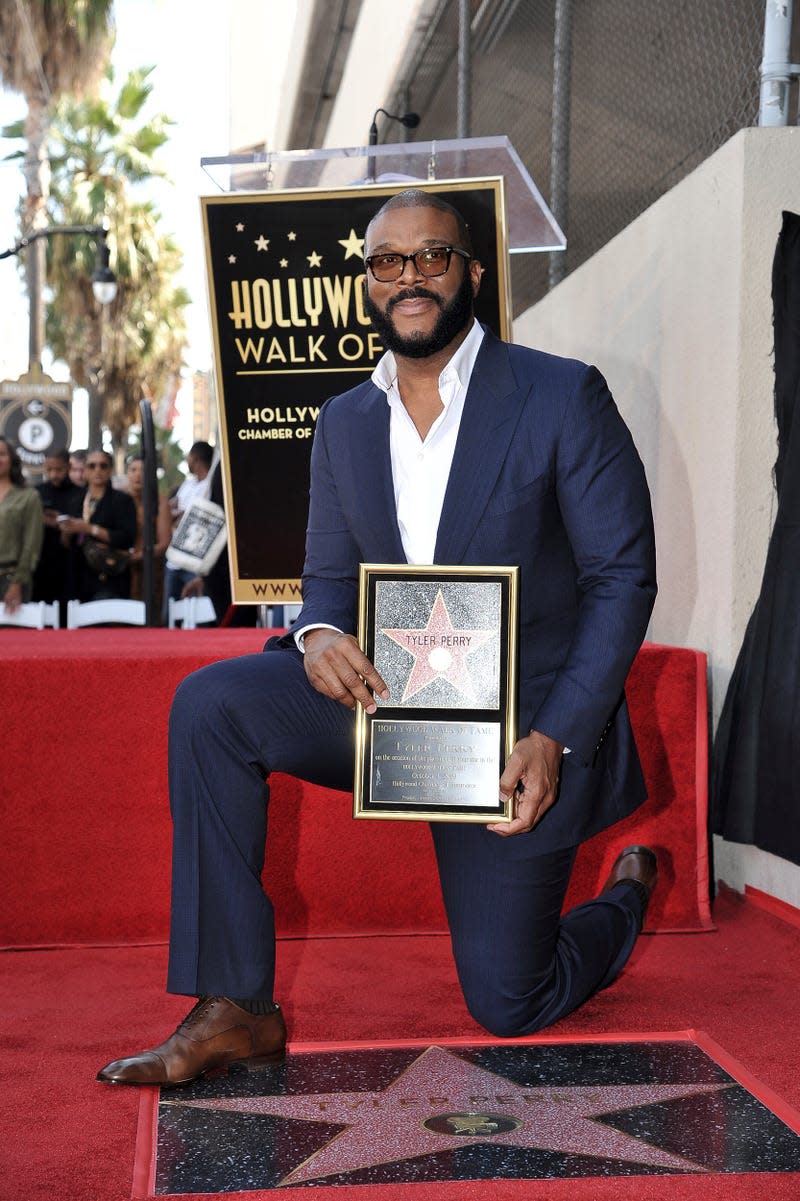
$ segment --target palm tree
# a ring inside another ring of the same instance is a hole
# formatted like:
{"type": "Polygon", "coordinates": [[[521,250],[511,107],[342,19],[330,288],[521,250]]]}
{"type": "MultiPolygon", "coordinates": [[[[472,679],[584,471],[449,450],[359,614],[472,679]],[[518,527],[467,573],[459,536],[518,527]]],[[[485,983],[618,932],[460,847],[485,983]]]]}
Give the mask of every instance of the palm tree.
{"type": "MultiPolygon", "coordinates": [[[[54,240],[49,249],[48,280],[53,292],[47,319],[47,342],[54,355],[67,361],[73,380],[89,391],[89,443],[99,445],[101,424],[109,429],[115,450],[124,447],[128,427],[138,420],[138,401],[145,397],[158,402],[180,373],[186,341],[184,312],[191,299],[175,281],[183,256],[173,239],[160,232],[161,214],[153,203],[134,200],[135,185],[163,174],[154,157],[167,141],[168,119],[160,114],[144,123],[140,114],[153,89],[148,80],[152,67],[130,72],[113,100],[101,96],[77,102],[64,97],[55,108],[50,140],[52,183],[48,213],[53,223],[66,225],[105,224],[109,231],[107,240],[118,285],[116,300],[101,310],[94,298],[90,282],[95,248],[88,239],[54,240]]],[[[109,85],[114,81],[110,68],[107,74],[109,85]]]]}
{"type": "MultiPolygon", "coordinates": [[[[54,100],[64,94],[86,95],[98,83],[109,55],[113,36],[112,16],[113,0],[0,0],[0,78],[6,88],[22,94],[28,104],[23,133],[27,143],[24,169],[26,189],[22,218],[22,233],[27,236],[44,226],[50,178],[47,149],[47,139],[54,100]]],[[[31,308],[29,357],[31,365],[40,365],[43,336],[41,296],[44,276],[45,244],[42,238],[26,250],[27,285],[31,308]]]]}

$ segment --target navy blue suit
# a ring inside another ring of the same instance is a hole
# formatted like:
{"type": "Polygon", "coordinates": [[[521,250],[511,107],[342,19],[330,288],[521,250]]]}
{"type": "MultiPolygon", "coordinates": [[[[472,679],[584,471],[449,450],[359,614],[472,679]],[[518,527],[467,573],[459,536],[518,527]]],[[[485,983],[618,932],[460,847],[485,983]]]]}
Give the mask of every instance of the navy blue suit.
{"type": "MultiPolygon", "coordinates": [[[[504,839],[473,825],[434,825],[433,834],[458,971],[468,1005],[476,1018],[497,1034],[524,1033],[554,1021],[614,978],[632,949],[642,918],[636,891],[624,885],[558,920],[575,852],[580,841],[629,814],[646,796],[623,694],[625,677],[644,637],[655,594],[654,542],[648,491],[641,462],[602,377],[593,367],[503,343],[487,332],[472,373],[438,530],[434,561],[443,564],[520,566],[519,733],[536,729],[571,748],[563,760],[558,799],[532,832],[504,839]]],[[[187,679],[178,691],[171,721],[171,788],[175,833],[171,990],[243,997],[269,997],[274,966],[271,906],[259,883],[266,830],[264,776],[275,769],[343,789],[352,786],[352,715],[349,710],[315,692],[305,678],[301,657],[289,636],[267,647],[267,653],[209,667],[187,679]]],[[[384,393],[369,381],[327,402],[320,413],[312,453],[310,506],[299,627],[321,623],[356,632],[358,563],[405,561],[395,510],[389,447],[389,410],[384,393]]]]}

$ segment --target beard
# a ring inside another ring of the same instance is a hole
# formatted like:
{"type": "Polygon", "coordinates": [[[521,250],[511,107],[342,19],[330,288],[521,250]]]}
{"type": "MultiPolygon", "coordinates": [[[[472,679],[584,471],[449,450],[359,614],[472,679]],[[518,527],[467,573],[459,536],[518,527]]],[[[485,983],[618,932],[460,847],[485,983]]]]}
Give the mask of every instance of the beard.
{"type": "Polygon", "coordinates": [[[402,357],[417,359],[429,357],[445,349],[456,336],[463,331],[473,315],[473,295],[470,274],[464,269],[462,281],[456,293],[448,304],[441,297],[422,286],[408,289],[392,297],[384,310],[380,309],[365,289],[364,296],[364,308],[375,330],[379,335],[386,349],[402,357]],[[433,300],[439,306],[439,314],[432,330],[427,335],[419,331],[407,336],[400,335],[391,317],[391,309],[400,301],[415,298],[425,298],[433,300]]]}

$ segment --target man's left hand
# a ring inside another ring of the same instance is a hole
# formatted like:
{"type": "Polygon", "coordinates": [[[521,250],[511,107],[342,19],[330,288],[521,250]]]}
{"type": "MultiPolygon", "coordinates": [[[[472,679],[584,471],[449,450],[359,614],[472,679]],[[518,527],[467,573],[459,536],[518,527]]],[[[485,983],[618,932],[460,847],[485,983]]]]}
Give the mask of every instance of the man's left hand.
{"type": "Polygon", "coordinates": [[[555,801],[564,746],[538,731],[532,731],[529,735],[517,742],[509,757],[500,780],[500,791],[503,796],[515,796],[512,822],[492,824],[487,828],[503,837],[515,835],[529,831],[538,823],[555,801]]]}

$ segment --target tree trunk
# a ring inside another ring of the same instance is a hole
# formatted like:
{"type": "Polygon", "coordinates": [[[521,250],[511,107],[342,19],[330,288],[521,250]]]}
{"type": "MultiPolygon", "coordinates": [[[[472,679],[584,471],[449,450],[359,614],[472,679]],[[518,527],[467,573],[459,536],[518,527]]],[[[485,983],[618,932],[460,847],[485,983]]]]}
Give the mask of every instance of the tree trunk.
{"type": "MultiPolygon", "coordinates": [[[[28,110],[25,122],[25,134],[28,146],[24,170],[26,186],[23,227],[23,233],[27,236],[46,227],[46,203],[49,192],[50,168],[47,152],[48,106],[41,96],[27,96],[28,110]]],[[[41,238],[26,249],[26,278],[29,301],[29,369],[41,366],[44,337],[44,314],[43,291],[46,273],[46,239],[41,238]]]]}

